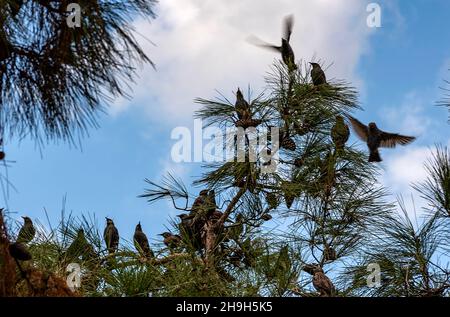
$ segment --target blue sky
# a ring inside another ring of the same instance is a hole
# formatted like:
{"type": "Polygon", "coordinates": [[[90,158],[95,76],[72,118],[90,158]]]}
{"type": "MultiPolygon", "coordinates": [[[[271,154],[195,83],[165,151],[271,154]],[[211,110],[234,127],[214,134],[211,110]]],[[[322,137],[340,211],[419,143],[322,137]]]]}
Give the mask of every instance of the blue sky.
{"type": "Polygon", "coordinates": [[[323,0],[309,3],[291,0],[277,1],[182,1],[161,1],[158,18],[150,23],[142,20],[136,20],[137,31],[157,44],[156,48],[141,37],[143,47],[159,68],[156,72],[149,67],[141,70],[131,101],[117,99],[109,114],[101,117],[99,129],[91,129],[89,137],[82,140],[82,148],[74,148],[63,143],[47,145],[40,151],[32,141],[9,140],[4,147],[9,163],[9,179],[18,190],[11,190],[7,202],[2,195],[2,204],[8,206],[11,218],[20,219],[21,214],[45,221],[44,207],[55,224],[59,220],[63,197],[67,196],[66,209],[74,214],[95,213],[102,229],[105,215],[113,218],[123,238],[130,239],[137,221],[141,221],[150,239],[155,239],[168,223],[168,217],[176,214],[166,202],[150,205],[137,195],[142,194],[145,186],[144,178],[159,180],[166,171],[172,171],[189,185],[200,173],[199,164],[176,164],[171,161],[170,150],[175,141],[170,139],[170,130],[179,125],[192,126],[192,114],[197,106],[192,102],[195,97],[216,97],[215,88],[231,97],[237,86],[246,87],[250,84],[257,94],[263,87],[263,76],[276,56],[247,44],[244,38],[253,33],[267,41],[279,41],[282,16],[294,12],[296,19],[292,41],[298,59],[316,56],[334,64],[328,71],[329,76],[349,80],[361,91],[361,104],[366,111],[355,114],[362,122],[376,121],[382,129],[416,135],[420,138],[409,147],[383,151],[383,174],[380,181],[389,186],[394,194],[409,194],[408,183],[424,179],[425,175],[421,166],[429,154],[428,148],[437,142],[450,144],[450,132],[446,110],[433,106],[444,94],[439,88],[445,78],[450,79],[450,22],[448,18],[450,2],[446,0],[378,1],[382,8],[382,28],[370,29],[365,25],[367,2],[352,0],[343,1],[323,0]]]}

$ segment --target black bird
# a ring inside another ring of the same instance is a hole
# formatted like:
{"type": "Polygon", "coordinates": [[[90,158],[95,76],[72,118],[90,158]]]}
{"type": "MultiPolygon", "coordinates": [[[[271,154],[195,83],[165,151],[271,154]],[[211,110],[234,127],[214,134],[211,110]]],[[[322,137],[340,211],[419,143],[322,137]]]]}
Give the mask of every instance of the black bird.
{"type": "Polygon", "coordinates": [[[168,247],[168,248],[173,249],[179,246],[180,245],[182,240],[180,236],[179,235],[175,235],[169,232],[165,232],[161,234],[158,234],[164,237],[163,243],[168,247]]]}
{"type": "Polygon", "coordinates": [[[36,231],[30,218],[25,216],[26,217],[21,217],[24,219],[24,223],[20,230],[18,234],[17,241],[17,242],[24,243],[28,243],[34,238],[36,231]]]}
{"type": "Polygon", "coordinates": [[[312,67],[311,72],[311,76],[313,83],[314,86],[318,86],[320,85],[327,84],[326,76],[320,65],[318,63],[310,62],[310,63],[312,67]]]}
{"type": "Polygon", "coordinates": [[[252,37],[249,39],[252,44],[274,50],[281,53],[282,59],[284,63],[288,66],[289,71],[293,71],[298,68],[295,62],[295,55],[293,50],[289,42],[291,37],[293,25],[294,23],[294,19],[293,15],[289,15],[284,18],[283,25],[283,34],[281,46],[272,45],[264,42],[255,37],[252,37]]]}
{"type": "Polygon", "coordinates": [[[32,259],[32,257],[25,244],[18,242],[16,242],[9,245],[9,252],[12,257],[17,260],[22,261],[27,261],[32,259]]]}
{"type": "Polygon", "coordinates": [[[238,87],[238,89],[236,93],[236,98],[235,107],[239,120],[247,120],[251,118],[251,114],[250,107],[248,103],[244,98],[242,93],[238,87]]]}
{"type": "Polygon", "coordinates": [[[107,225],[104,231],[104,240],[109,253],[110,254],[111,254],[117,251],[119,243],[119,235],[118,230],[115,226],[112,219],[106,217],[107,225]]]}
{"type": "Polygon", "coordinates": [[[142,228],[140,222],[136,225],[134,236],[134,244],[138,252],[143,256],[147,258],[155,257],[154,256],[154,254],[149,245],[148,239],[144,232],[143,233],[142,228]]]}
{"type": "Polygon", "coordinates": [[[342,116],[338,115],[337,117],[336,115],[336,122],[331,131],[331,136],[337,150],[343,149],[350,136],[350,131],[348,125],[344,122],[344,118],[342,116]]]}
{"type": "Polygon", "coordinates": [[[354,130],[358,136],[362,141],[366,142],[370,152],[369,158],[369,162],[380,162],[382,161],[381,157],[379,153],[379,147],[391,148],[395,148],[397,144],[406,145],[414,141],[417,138],[410,136],[406,136],[394,133],[390,133],[380,130],[374,122],[370,122],[368,126],[365,125],[355,118],[348,116],[354,130]]]}
{"type": "Polygon", "coordinates": [[[312,283],[315,288],[320,294],[320,296],[325,297],[330,297],[335,296],[335,287],[331,281],[325,274],[323,270],[320,266],[317,265],[313,270],[313,279],[312,283]]]}

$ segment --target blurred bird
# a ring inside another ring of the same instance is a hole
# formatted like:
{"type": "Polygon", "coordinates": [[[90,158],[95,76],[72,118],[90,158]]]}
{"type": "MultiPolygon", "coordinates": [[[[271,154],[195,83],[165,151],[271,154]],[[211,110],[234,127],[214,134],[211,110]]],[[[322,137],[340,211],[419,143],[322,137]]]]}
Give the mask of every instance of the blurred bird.
{"type": "Polygon", "coordinates": [[[331,131],[331,136],[337,150],[339,150],[343,149],[345,145],[349,138],[350,132],[348,125],[344,122],[344,118],[342,116],[338,115],[337,117],[336,115],[336,122],[331,131]]]}
{"type": "Polygon", "coordinates": [[[313,82],[313,85],[316,86],[322,85],[327,83],[326,76],[320,65],[317,63],[310,62],[310,63],[312,67],[311,73],[311,77],[313,82]]]}
{"type": "Polygon", "coordinates": [[[379,147],[394,148],[398,144],[402,145],[406,145],[414,141],[417,138],[410,136],[406,136],[394,133],[390,133],[380,130],[374,122],[369,123],[369,127],[365,125],[355,118],[348,116],[354,130],[358,136],[362,141],[366,142],[370,152],[369,158],[369,162],[380,162],[382,161],[381,157],[379,153],[379,147]]]}
{"type": "Polygon", "coordinates": [[[320,296],[325,297],[330,297],[335,296],[335,288],[333,284],[329,278],[324,274],[323,270],[320,266],[316,266],[313,271],[313,285],[318,292],[320,292],[320,296]]]}
{"type": "Polygon", "coordinates": [[[24,223],[20,230],[16,241],[22,243],[28,243],[34,238],[36,231],[33,225],[33,224],[32,220],[28,217],[24,216],[25,217],[21,217],[24,219],[24,223]]]}
{"type": "Polygon", "coordinates": [[[91,259],[95,257],[95,253],[93,248],[92,245],[90,245],[85,236],[84,230],[81,228],[77,231],[77,235],[76,237],[68,248],[66,252],[66,256],[70,259],[75,259],[79,257],[80,255],[85,260],[91,259]]]}
{"type": "Polygon", "coordinates": [[[191,215],[195,215],[194,216],[200,213],[204,213],[205,211],[205,205],[207,204],[208,198],[208,194],[209,190],[205,189],[205,190],[200,191],[199,195],[195,200],[191,208],[191,215]]]}
{"type": "Polygon", "coordinates": [[[284,63],[288,66],[289,71],[293,71],[298,68],[295,62],[295,55],[293,50],[290,44],[290,39],[294,22],[294,18],[293,15],[289,15],[284,18],[283,25],[283,34],[281,46],[272,45],[265,42],[253,36],[248,39],[252,44],[269,49],[274,50],[281,53],[282,59],[284,63]]]}
{"type": "Polygon", "coordinates": [[[239,120],[247,120],[251,118],[251,114],[250,107],[248,103],[244,98],[242,93],[238,87],[238,89],[236,94],[236,98],[235,107],[239,120]]]}
{"type": "Polygon", "coordinates": [[[118,230],[115,226],[112,219],[106,217],[107,225],[104,231],[104,240],[109,253],[110,254],[111,254],[117,251],[119,243],[119,234],[118,230]]]}
{"type": "Polygon", "coordinates": [[[200,250],[202,248],[201,233],[201,227],[197,225],[196,227],[194,224],[194,216],[185,214],[181,214],[176,216],[182,219],[178,226],[180,234],[184,241],[187,245],[192,247],[196,250],[200,250]]]}
{"type": "Polygon", "coordinates": [[[144,232],[143,233],[142,228],[140,222],[136,225],[134,236],[133,238],[135,247],[140,254],[142,256],[146,258],[150,258],[154,257],[154,254],[149,245],[148,239],[144,232]]]}
{"type": "Polygon", "coordinates": [[[9,245],[9,252],[12,257],[17,260],[22,261],[27,261],[32,259],[32,256],[28,250],[25,244],[18,242],[16,242],[9,245]]]}
{"type": "Polygon", "coordinates": [[[180,246],[182,240],[180,236],[178,235],[173,235],[173,234],[169,232],[165,232],[161,234],[158,234],[164,237],[163,243],[170,249],[173,249],[178,247],[179,246],[180,246]]]}

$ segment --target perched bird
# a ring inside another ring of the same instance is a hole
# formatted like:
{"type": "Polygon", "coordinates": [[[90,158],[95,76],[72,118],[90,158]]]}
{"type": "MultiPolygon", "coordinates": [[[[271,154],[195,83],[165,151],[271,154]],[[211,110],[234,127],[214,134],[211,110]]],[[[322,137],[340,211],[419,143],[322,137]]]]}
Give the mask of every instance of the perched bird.
{"type": "Polygon", "coordinates": [[[365,125],[355,118],[348,116],[354,130],[358,136],[362,141],[366,142],[370,152],[369,158],[369,162],[380,162],[382,161],[381,157],[379,153],[379,147],[394,148],[398,144],[402,145],[406,145],[414,141],[417,138],[410,136],[406,136],[394,133],[390,133],[380,130],[374,122],[369,123],[369,127],[365,125]]]}
{"type": "Polygon", "coordinates": [[[81,228],[77,231],[77,235],[76,237],[68,248],[67,247],[66,256],[70,259],[75,259],[79,257],[80,255],[85,260],[92,259],[95,257],[95,253],[93,248],[92,245],[90,245],[85,236],[84,230],[81,228]]]}
{"type": "Polygon", "coordinates": [[[313,82],[313,85],[316,86],[322,85],[327,83],[326,76],[320,65],[317,63],[310,62],[310,63],[312,67],[311,73],[311,77],[313,82]]]}
{"type": "Polygon", "coordinates": [[[113,220],[109,218],[106,218],[107,224],[107,225],[104,231],[104,240],[109,253],[110,254],[111,254],[117,251],[119,243],[119,235],[118,230],[115,226],[113,220]]]}
{"type": "Polygon", "coordinates": [[[194,226],[194,216],[185,214],[181,214],[176,216],[179,217],[181,221],[178,226],[180,234],[184,241],[188,246],[192,246],[194,249],[199,250],[202,248],[201,234],[201,230],[200,226],[194,226]]]}
{"type": "Polygon", "coordinates": [[[12,257],[17,260],[22,261],[27,261],[32,259],[32,257],[25,244],[18,242],[16,242],[9,245],[9,252],[12,257]]]}
{"type": "Polygon", "coordinates": [[[323,270],[320,266],[316,266],[313,271],[313,282],[312,280],[313,285],[318,292],[320,292],[320,296],[325,297],[330,297],[335,296],[335,288],[333,284],[329,278],[324,274],[323,270]]]}
{"type": "Polygon", "coordinates": [[[191,215],[195,215],[194,216],[200,213],[204,213],[205,211],[205,205],[207,204],[208,198],[208,194],[209,190],[205,189],[205,190],[200,191],[199,195],[195,200],[191,208],[191,215]]]}
{"type": "Polygon", "coordinates": [[[281,46],[272,45],[264,42],[255,37],[252,37],[249,39],[252,44],[262,47],[274,50],[281,53],[282,59],[284,63],[288,66],[289,71],[293,71],[298,68],[295,62],[295,55],[293,50],[289,42],[291,37],[293,25],[294,23],[294,19],[293,15],[289,15],[284,18],[283,25],[284,30],[282,40],[281,46]]]}
{"type": "Polygon", "coordinates": [[[158,234],[164,237],[163,243],[169,248],[172,249],[178,247],[181,243],[181,238],[179,235],[175,235],[169,232],[165,232],[161,234],[158,234]]]}
{"type": "Polygon", "coordinates": [[[336,122],[331,131],[331,136],[337,150],[343,149],[350,136],[350,131],[348,125],[344,122],[344,118],[342,116],[338,115],[337,117],[336,115],[336,122]]]}
{"type": "Polygon", "coordinates": [[[236,98],[235,107],[239,120],[246,120],[250,118],[251,114],[250,107],[248,103],[244,98],[242,93],[238,87],[238,89],[236,94],[236,98]]]}
{"type": "Polygon", "coordinates": [[[133,238],[135,247],[140,254],[144,257],[149,258],[154,257],[154,254],[149,245],[148,239],[144,232],[143,233],[142,228],[140,222],[136,225],[134,236],[133,238]]]}
{"type": "Polygon", "coordinates": [[[34,238],[36,231],[30,218],[25,216],[26,217],[21,217],[24,219],[24,223],[20,230],[16,241],[22,243],[28,243],[34,238]]]}

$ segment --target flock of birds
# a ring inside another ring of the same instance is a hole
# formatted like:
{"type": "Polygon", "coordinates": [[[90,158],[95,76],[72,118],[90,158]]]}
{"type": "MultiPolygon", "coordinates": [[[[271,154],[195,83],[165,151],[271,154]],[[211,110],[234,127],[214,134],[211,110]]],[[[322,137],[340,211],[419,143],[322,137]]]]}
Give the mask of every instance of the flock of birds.
{"type": "MultiPolygon", "coordinates": [[[[168,232],[160,234],[163,238],[163,242],[171,251],[180,246],[183,242],[190,241],[196,250],[201,250],[205,246],[204,227],[207,221],[218,221],[224,214],[216,209],[215,194],[213,190],[202,190],[190,209],[190,213],[178,215],[180,219],[179,230],[182,236],[168,232]]],[[[394,148],[397,144],[404,145],[413,142],[416,138],[395,133],[390,133],[380,130],[374,122],[365,125],[352,116],[346,115],[357,136],[368,145],[369,153],[369,162],[382,162],[379,152],[380,147],[394,148]]],[[[268,44],[254,37],[249,40],[254,44],[280,52],[283,61],[291,72],[299,68],[295,62],[295,55],[290,43],[294,20],[292,14],[284,19],[284,34],[280,46],[268,44]]],[[[9,249],[11,256],[20,261],[26,261],[31,259],[31,255],[25,246],[34,238],[36,232],[32,220],[28,217],[24,217],[24,223],[19,232],[16,241],[10,244],[9,249]]],[[[304,270],[313,276],[313,284],[322,296],[333,296],[335,292],[334,285],[319,265],[307,265],[304,270]]],[[[235,109],[239,120],[235,125],[246,127],[259,125],[261,120],[252,119],[250,106],[238,88],[236,95],[235,109]]],[[[350,135],[349,127],[346,123],[343,116],[337,115],[336,122],[331,131],[331,137],[337,149],[343,149],[350,135]]],[[[119,243],[119,232],[112,219],[106,217],[106,226],[103,237],[108,253],[112,254],[118,251],[119,243]]],[[[133,238],[136,249],[143,258],[154,258],[154,253],[150,247],[148,239],[139,222],[136,226],[133,238]]],[[[314,86],[327,85],[326,75],[319,64],[311,62],[311,78],[314,86]]],[[[70,250],[81,245],[88,245],[83,229],[79,229],[76,237],[67,250],[70,250]]],[[[281,139],[283,145],[288,148],[295,148],[295,144],[285,143],[281,139]]]]}
{"type": "MultiPolygon", "coordinates": [[[[183,242],[191,242],[198,251],[204,247],[204,240],[203,227],[207,221],[217,221],[222,217],[223,213],[217,209],[214,190],[202,190],[199,195],[195,200],[190,210],[190,214],[181,214],[177,216],[181,219],[179,226],[179,232],[182,236],[168,232],[164,232],[158,235],[163,236],[163,243],[171,251],[181,246],[183,242]]],[[[31,255],[25,246],[35,238],[36,230],[30,217],[23,216],[24,221],[17,236],[16,242],[10,244],[9,248],[11,256],[16,259],[22,261],[26,261],[31,260],[31,255]]],[[[105,245],[109,255],[118,251],[120,238],[119,232],[112,219],[106,217],[106,225],[103,235],[105,245]]],[[[154,253],[150,247],[149,241],[142,229],[140,221],[136,226],[133,238],[135,247],[141,256],[148,259],[154,257],[154,253]]],[[[85,236],[84,229],[78,229],[76,237],[67,249],[67,254],[82,253],[86,253],[87,248],[93,251],[92,246],[89,245],[85,236]],[[72,250],[81,248],[85,250],[72,250]]]]}
{"type": "MultiPolygon", "coordinates": [[[[369,162],[382,162],[379,152],[379,147],[393,148],[397,145],[406,145],[414,141],[416,138],[412,136],[407,136],[396,133],[391,133],[380,130],[374,121],[366,125],[362,123],[354,117],[347,115],[349,121],[358,137],[367,144],[369,151],[369,162]]],[[[291,46],[290,42],[294,21],[293,14],[284,18],[284,29],[281,46],[269,44],[253,36],[248,39],[252,44],[265,48],[271,49],[281,53],[282,60],[286,65],[290,72],[295,71],[298,67],[295,63],[295,56],[294,51],[291,46]]],[[[342,116],[337,116],[336,124],[331,135],[337,137],[339,143],[346,142],[349,137],[349,131],[348,127],[344,121],[342,116]]],[[[325,72],[318,63],[311,62],[311,78],[314,86],[328,85],[325,72]]],[[[242,94],[239,89],[236,95],[237,99],[235,107],[238,114],[243,112],[243,108],[250,114],[250,108],[247,102],[243,99],[242,94]]]]}

